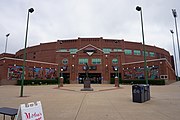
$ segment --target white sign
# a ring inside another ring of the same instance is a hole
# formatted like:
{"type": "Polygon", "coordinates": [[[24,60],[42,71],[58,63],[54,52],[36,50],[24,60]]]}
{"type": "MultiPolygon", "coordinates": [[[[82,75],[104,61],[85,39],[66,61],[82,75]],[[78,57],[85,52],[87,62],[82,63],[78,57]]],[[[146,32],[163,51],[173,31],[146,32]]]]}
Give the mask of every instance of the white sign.
{"type": "Polygon", "coordinates": [[[44,114],[43,116],[42,106],[40,101],[36,101],[38,102],[33,102],[26,104],[21,104],[18,110],[18,114],[17,115],[16,120],[44,120],[44,114]]]}
{"type": "Polygon", "coordinates": [[[85,52],[90,56],[95,52],[85,52]]]}

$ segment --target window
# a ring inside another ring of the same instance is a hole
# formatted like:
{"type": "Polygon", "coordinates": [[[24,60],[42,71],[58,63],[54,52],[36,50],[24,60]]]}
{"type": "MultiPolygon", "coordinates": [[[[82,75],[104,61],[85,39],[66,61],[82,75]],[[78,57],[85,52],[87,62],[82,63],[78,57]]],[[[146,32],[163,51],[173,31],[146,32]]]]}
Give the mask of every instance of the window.
{"type": "Polygon", "coordinates": [[[86,58],[80,58],[79,60],[79,64],[84,64],[88,63],[88,59],[86,58]]]}
{"type": "MultiPolygon", "coordinates": [[[[148,52],[146,51],[145,55],[148,56],[148,52]]],[[[142,51],[142,55],[144,56],[144,51],[142,51]]]]}
{"type": "Polygon", "coordinates": [[[132,50],[126,49],[124,50],[125,54],[126,55],[132,55],[132,50]]]}
{"type": "Polygon", "coordinates": [[[92,64],[101,64],[101,59],[95,58],[93,59],[92,60],[92,64]]]}
{"type": "Polygon", "coordinates": [[[60,49],[59,52],[68,52],[67,49],[60,49]]]}
{"type": "Polygon", "coordinates": [[[155,57],[155,53],[153,52],[149,52],[150,57],[155,57]]]}
{"type": "Polygon", "coordinates": [[[65,58],[62,60],[62,62],[64,65],[68,64],[68,60],[69,59],[65,58]]]}
{"type": "Polygon", "coordinates": [[[116,48],[112,51],[117,52],[121,52],[123,50],[120,48],[116,48]]]}
{"type": "Polygon", "coordinates": [[[116,58],[115,57],[112,61],[113,64],[118,64],[118,59],[116,58]]]}
{"type": "Polygon", "coordinates": [[[71,54],[75,54],[77,51],[77,49],[75,48],[71,48],[73,49],[69,49],[70,53],[71,54]]]}
{"type": "Polygon", "coordinates": [[[110,53],[111,51],[111,49],[109,48],[103,48],[103,52],[106,53],[110,53]]]}
{"type": "Polygon", "coordinates": [[[139,50],[134,50],[134,55],[141,55],[141,51],[139,50]]]}

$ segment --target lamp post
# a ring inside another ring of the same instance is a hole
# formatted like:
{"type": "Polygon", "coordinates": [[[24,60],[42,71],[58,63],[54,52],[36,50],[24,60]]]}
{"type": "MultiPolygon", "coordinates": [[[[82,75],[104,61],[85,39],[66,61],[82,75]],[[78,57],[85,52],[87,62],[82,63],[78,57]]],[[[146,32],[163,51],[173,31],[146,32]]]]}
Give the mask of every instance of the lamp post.
{"type": "Polygon", "coordinates": [[[64,71],[63,67],[59,70],[61,71],[60,84],[58,87],[63,87],[64,78],[63,77],[63,71],[64,71]]]}
{"type": "MultiPolygon", "coordinates": [[[[61,57],[62,57],[60,53],[59,57],[59,61],[58,59],[59,63],[58,68],[58,88],[61,87],[63,87],[63,80],[64,82],[63,73],[63,67],[60,67],[60,59],[62,63],[61,57]]],[[[63,43],[61,40],[60,43],[61,47],[63,43]]]]}
{"type": "MultiPolygon", "coordinates": [[[[180,60],[180,51],[179,42],[178,31],[176,17],[177,19],[177,14],[176,9],[172,9],[173,16],[175,20],[176,33],[177,37],[177,42],[179,54],[179,62],[180,60]]],[[[178,78],[179,80],[179,76],[177,76],[178,78]]]]}
{"type": "Polygon", "coordinates": [[[176,57],[175,45],[174,40],[174,32],[175,31],[171,30],[170,31],[172,35],[173,45],[174,53],[175,61],[174,59],[175,63],[175,67],[176,71],[175,69],[177,77],[176,80],[179,81],[178,72],[177,64],[176,57]]]}
{"type": "Polygon", "coordinates": [[[147,70],[147,66],[146,57],[146,51],[145,44],[144,35],[143,22],[142,9],[141,7],[137,6],[136,9],[138,11],[140,11],[141,20],[142,34],[143,43],[144,57],[144,64],[145,76],[146,84],[148,84],[147,70]]]}
{"type": "Polygon", "coordinates": [[[61,70],[61,76],[63,79],[63,68],[59,69],[61,70]]]}
{"type": "Polygon", "coordinates": [[[7,35],[6,33],[6,39],[5,50],[5,54],[7,50],[7,46],[8,38],[10,34],[9,32],[7,35]]]}
{"type": "Polygon", "coordinates": [[[58,78],[58,89],[60,86],[60,64],[58,64],[58,76],[57,74],[58,78]]]}
{"type": "Polygon", "coordinates": [[[25,71],[26,57],[26,51],[27,41],[28,31],[29,17],[29,13],[33,13],[34,11],[33,7],[32,9],[31,7],[29,10],[28,8],[27,22],[26,30],[25,41],[24,53],[23,62],[23,70],[22,75],[21,86],[21,90],[20,97],[23,97],[23,88],[25,76],[25,71]]]}
{"type": "MultiPolygon", "coordinates": [[[[119,73],[118,62],[119,64],[118,56],[118,52],[117,54],[118,50],[118,46],[117,48],[116,46],[116,51],[115,50],[116,54],[117,66],[116,65],[114,69],[115,71],[115,87],[119,87],[119,73]]],[[[115,41],[115,43],[117,47],[117,45],[118,41],[115,41]]]]}
{"type": "MultiPolygon", "coordinates": [[[[117,51],[118,53],[118,48],[116,47],[116,52],[115,50],[116,54],[117,64],[117,66],[119,61],[118,60],[118,55],[117,51]]],[[[119,74],[117,69],[118,69],[116,66],[115,70],[116,68],[115,72],[116,71],[115,77],[118,77],[118,73],[119,74]]],[[[117,45],[118,42],[116,40],[115,43],[117,45]]]]}

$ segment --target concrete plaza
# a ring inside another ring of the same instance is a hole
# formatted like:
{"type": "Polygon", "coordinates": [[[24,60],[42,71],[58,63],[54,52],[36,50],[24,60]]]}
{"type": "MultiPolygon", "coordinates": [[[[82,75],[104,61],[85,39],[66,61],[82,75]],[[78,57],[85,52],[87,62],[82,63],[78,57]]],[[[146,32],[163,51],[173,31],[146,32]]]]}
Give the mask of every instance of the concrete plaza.
{"type": "MultiPolygon", "coordinates": [[[[132,103],[132,85],[121,85],[120,88],[115,88],[114,85],[108,84],[103,84],[101,85],[97,84],[93,84],[92,87],[95,91],[79,91],[84,86],[80,84],[74,84],[66,85],[58,90],[57,85],[26,86],[24,86],[24,97],[19,97],[20,93],[20,86],[10,86],[8,85],[4,86],[0,86],[0,107],[9,107],[18,108],[20,104],[28,103],[35,101],[41,101],[45,118],[45,120],[180,120],[180,81],[172,84],[163,86],[151,86],[151,100],[143,103],[132,103]]],[[[6,120],[11,120],[7,115],[6,120]]],[[[4,116],[0,115],[0,120],[4,116]]]]}

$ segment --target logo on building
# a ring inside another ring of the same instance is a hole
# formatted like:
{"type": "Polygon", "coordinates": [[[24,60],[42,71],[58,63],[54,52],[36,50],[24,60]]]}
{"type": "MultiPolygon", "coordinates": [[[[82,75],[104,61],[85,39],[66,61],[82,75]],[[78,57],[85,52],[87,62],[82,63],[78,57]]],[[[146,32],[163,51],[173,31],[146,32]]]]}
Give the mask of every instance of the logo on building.
{"type": "Polygon", "coordinates": [[[90,56],[95,52],[85,52],[90,56]]]}

